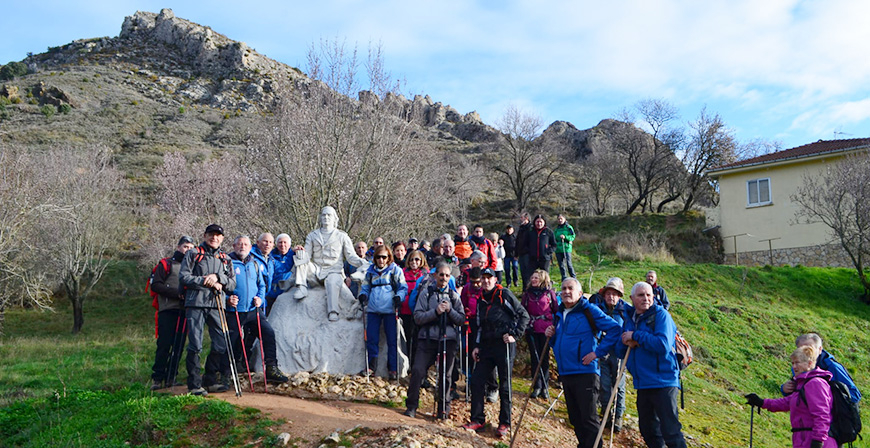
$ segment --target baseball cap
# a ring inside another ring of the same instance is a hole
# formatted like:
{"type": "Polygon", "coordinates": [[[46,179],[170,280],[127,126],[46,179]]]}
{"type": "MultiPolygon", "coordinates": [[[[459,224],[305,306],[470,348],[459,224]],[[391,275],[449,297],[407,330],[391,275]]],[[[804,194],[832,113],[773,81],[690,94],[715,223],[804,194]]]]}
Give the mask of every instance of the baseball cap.
{"type": "Polygon", "coordinates": [[[496,275],[493,269],[491,268],[485,268],[481,273],[482,276],[494,276],[496,275]]]}
{"type": "Polygon", "coordinates": [[[219,225],[215,224],[212,224],[206,227],[204,234],[213,233],[222,234],[223,236],[224,232],[223,228],[219,225]]]}

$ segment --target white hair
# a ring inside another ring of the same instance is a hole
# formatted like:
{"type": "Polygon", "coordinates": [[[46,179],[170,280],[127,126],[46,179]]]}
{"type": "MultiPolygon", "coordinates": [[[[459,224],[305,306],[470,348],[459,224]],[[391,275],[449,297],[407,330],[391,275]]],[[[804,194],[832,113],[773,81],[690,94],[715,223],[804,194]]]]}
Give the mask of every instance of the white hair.
{"type": "Polygon", "coordinates": [[[486,256],[482,251],[478,250],[474,250],[470,256],[469,258],[472,260],[484,259],[487,257],[486,256]]]}
{"type": "Polygon", "coordinates": [[[581,282],[575,278],[571,277],[568,277],[561,281],[562,285],[563,285],[568,282],[572,282],[576,284],[577,288],[582,292],[583,290],[581,282]]]}
{"type": "Polygon", "coordinates": [[[282,239],[286,238],[290,243],[291,239],[289,235],[285,233],[280,233],[275,239],[276,242],[282,239]]]}
{"type": "Polygon", "coordinates": [[[634,284],[631,290],[631,296],[635,296],[636,294],[640,292],[641,289],[645,289],[650,291],[651,294],[652,292],[652,286],[645,282],[637,282],[639,283],[634,284]]]}
{"type": "Polygon", "coordinates": [[[806,333],[808,334],[803,334],[796,339],[795,344],[798,347],[805,345],[809,345],[819,350],[822,348],[823,344],[822,338],[818,334],[814,333],[806,333]]]}

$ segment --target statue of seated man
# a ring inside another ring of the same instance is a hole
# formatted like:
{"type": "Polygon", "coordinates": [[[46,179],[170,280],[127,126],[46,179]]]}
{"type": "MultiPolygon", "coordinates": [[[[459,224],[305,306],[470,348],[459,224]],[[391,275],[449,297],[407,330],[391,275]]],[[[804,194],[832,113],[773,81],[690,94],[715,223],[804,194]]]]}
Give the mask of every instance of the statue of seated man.
{"type": "Polygon", "coordinates": [[[307,235],[304,247],[297,246],[294,258],[295,265],[293,277],[289,280],[297,287],[292,296],[297,300],[301,300],[307,296],[309,285],[324,285],[326,290],[328,317],[329,321],[337,321],[339,317],[339,296],[342,288],[346,288],[344,282],[345,278],[343,270],[345,261],[359,268],[355,274],[364,275],[368,268],[368,262],[356,255],[352,242],[347,233],[336,228],[338,221],[338,217],[334,207],[326,206],[321,210],[319,221],[321,227],[312,231],[307,235]]]}

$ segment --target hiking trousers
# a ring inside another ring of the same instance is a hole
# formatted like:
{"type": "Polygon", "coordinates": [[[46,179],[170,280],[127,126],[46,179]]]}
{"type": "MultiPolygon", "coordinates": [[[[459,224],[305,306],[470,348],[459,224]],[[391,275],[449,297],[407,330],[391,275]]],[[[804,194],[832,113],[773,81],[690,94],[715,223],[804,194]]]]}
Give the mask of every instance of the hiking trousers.
{"type": "Polygon", "coordinates": [[[189,340],[186,364],[188,375],[187,383],[190,390],[205,386],[216,384],[219,372],[226,383],[229,379],[230,375],[229,362],[225,337],[221,328],[220,319],[220,311],[216,308],[187,307],[186,312],[186,317],[189,340]],[[203,375],[200,369],[200,356],[203,346],[203,331],[207,324],[211,344],[211,348],[205,363],[205,372],[203,375]]]}
{"type": "Polygon", "coordinates": [[[686,448],[686,444],[678,417],[678,406],[677,402],[679,391],[678,387],[666,387],[664,388],[642,389],[637,390],[637,402],[638,424],[641,434],[648,447],[653,448],[686,448]]]}
{"type": "Polygon", "coordinates": [[[500,339],[482,341],[479,347],[479,361],[472,375],[471,390],[472,394],[471,407],[471,422],[486,423],[486,417],[484,411],[485,387],[493,368],[497,369],[498,377],[498,388],[500,401],[499,424],[511,425],[511,390],[509,384],[510,373],[515,359],[516,343],[506,344],[500,339]],[[506,353],[510,355],[508,360],[506,353]]]}
{"type": "Polygon", "coordinates": [[[574,427],[575,435],[578,441],[578,448],[600,448],[603,444],[593,447],[599,428],[599,420],[597,410],[599,383],[599,376],[594,373],[583,374],[565,375],[560,377],[563,386],[570,424],[574,427]]]}
{"type": "MultiPolygon", "coordinates": [[[[445,397],[444,386],[445,379],[449,388],[450,382],[449,378],[442,379],[442,363],[440,359],[442,347],[440,340],[426,339],[417,340],[415,360],[411,371],[406,405],[407,409],[418,409],[420,390],[423,381],[427,376],[428,368],[437,363],[437,385],[436,400],[438,404],[437,409],[439,413],[443,410],[444,403],[441,397],[445,397]]],[[[446,371],[449,376],[453,367],[457,346],[457,342],[451,339],[446,341],[446,371]]],[[[446,396],[446,413],[449,413],[450,394],[448,389],[446,396]]]]}
{"type": "Polygon", "coordinates": [[[185,336],[182,332],[185,324],[184,309],[170,309],[158,312],[157,317],[158,334],[156,345],[155,359],[152,369],[152,381],[163,381],[176,378],[182,350],[185,343],[185,336]]]}

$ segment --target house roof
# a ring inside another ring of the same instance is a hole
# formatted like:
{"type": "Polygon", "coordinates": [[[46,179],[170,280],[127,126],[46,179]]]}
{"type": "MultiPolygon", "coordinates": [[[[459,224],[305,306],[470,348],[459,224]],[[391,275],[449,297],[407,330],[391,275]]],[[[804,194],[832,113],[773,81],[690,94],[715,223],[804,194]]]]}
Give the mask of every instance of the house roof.
{"type": "Polygon", "coordinates": [[[757,165],[793,159],[797,159],[854,149],[864,148],[870,146],[870,138],[858,138],[854,139],[828,140],[819,140],[816,142],[740,161],[716,167],[710,170],[707,174],[740,167],[757,165]]]}

